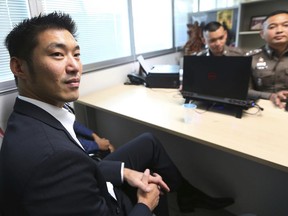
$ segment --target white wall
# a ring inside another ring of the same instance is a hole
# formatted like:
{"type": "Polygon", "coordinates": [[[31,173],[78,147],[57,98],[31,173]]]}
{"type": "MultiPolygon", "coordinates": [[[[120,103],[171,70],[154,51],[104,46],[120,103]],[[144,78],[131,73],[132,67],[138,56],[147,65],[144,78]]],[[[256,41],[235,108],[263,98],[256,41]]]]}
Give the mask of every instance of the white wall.
{"type": "MultiPolygon", "coordinates": [[[[105,88],[122,83],[126,82],[127,80],[127,74],[138,71],[139,67],[139,63],[138,62],[134,62],[134,63],[127,64],[120,66],[99,71],[96,72],[83,74],[81,81],[80,90],[80,96],[82,96],[88,94],[97,90],[105,88]]],[[[149,65],[160,64],[179,64],[181,56],[181,53],[175,53],[167,55],[149,59],[146,60],[149,65]]]]}
{"type": "MultiPolygon", "coordinates": [[[[127,80],[127,73],[138,71],[139,67],[138,62],[135,62],[111,68],[94,72],[83,74],[81,82],[80,91],[80,96],[93,92],[100,89],[107,88],[111,86],[123,83],[127,80]]],[[[0,127],[5,130],[7,122],[9,116],[12,111],[14,102],[16,97],[18,93],[14,92],[12,93],[8,93],[0,96],[0,127]]],[[[147,59],[147,63],[152,65],[155,64],[179,64],[180,53],[171,54],[149,59],[147,59]]],[[[0,137],[0,148],[2,143],[2,139],[0,137]]]]}

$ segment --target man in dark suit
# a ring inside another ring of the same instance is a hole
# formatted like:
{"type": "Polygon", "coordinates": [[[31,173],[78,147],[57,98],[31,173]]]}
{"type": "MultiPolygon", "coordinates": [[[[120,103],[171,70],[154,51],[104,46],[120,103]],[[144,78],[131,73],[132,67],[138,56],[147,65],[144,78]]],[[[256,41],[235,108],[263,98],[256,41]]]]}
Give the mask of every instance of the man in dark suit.
{"type": "MultiPolygon", "coordinates": [[[[5,43],[10,55],[10,67],[15,76],[19,94],[16,100],[13,111],[9,119],[0,154],[0,203],[2,215],[28,215],[43,216],[47,215],[60,216],[82,215],[89,216],[101,215],[105,216],[112,215],[151,216],[159,202],[161,191],[177,190],[180,206],[184,211],[193,211],[195,207],[215,209],[225,207],[233,203],[233,199],[225,198],[211,198],[190,185],[182,176],[170,159],[159,141],[152,135],[148,133],[141,135],[109,155],[100,161],[95,160],[89,156],[77,138],[73,126],[76,117],[63,107],[65,103],[77,100],[79,95],[78,91],[82,72],[82,65],[80,59],[80,48],[75,38],[76,28],[74,22],[69,15],[55,12],[50,14],[27,19],[16,26],[6,37],[5,43]],[[122,191],[124,187],[126,194],[122,191]]],[[[160,207],[158,216],[163,215],[168,215],[168,210],[160,207]]]]}

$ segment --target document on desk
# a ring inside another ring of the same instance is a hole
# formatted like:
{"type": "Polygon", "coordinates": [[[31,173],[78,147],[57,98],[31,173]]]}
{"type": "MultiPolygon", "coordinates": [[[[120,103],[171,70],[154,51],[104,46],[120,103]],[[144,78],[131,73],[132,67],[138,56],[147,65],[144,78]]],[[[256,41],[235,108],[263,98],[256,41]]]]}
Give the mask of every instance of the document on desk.
{"type": "Polygon", "coordinates": [[[147,74],[150,70],[152,67],[149,67],[149,66],[146,61],[145,61],[143,56],[141,55],[137,57],[137,59],[139,63],[142,67],[144,71],[146,74],[147,76],[147,74]]]}
{"type": "Polygon", "coordinates": [[[143,69],[145,74],[148,75],[150,73],[155,73],[162,74],[160,73],[168,74],[172,74],[174,73],[178,75],[179,73],[180,66],[179,65],[175,65],[165,64],[149,66],[145,60],[144,59],[142,55],[141,55],[137,57],[137,59],[139,63],[143,69]]]}

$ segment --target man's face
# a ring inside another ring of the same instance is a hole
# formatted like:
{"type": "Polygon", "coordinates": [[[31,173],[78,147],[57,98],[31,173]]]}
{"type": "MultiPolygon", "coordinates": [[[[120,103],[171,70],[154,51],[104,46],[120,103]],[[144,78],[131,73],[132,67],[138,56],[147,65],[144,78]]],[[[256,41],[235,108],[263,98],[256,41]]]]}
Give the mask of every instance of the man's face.
{"type": "Polygon", "coordinates": [[[263,24],[263,28],[261,32],[260,33],[261,37],[267,42],[270,47],[277,49],[277,47],[285,46],[286,47],[288,43],[288,14],[283,13],[285,14],[278,14],[267,19],[263,24]]]}
{"type": "Polygon", "coordinates": [[[227,37],[227,33],[222,26],[220,28],[213,32],[206,31],[203,35],[205,44],[208,45],[208,46],[210,50],[215,56],[219,56],[223,55],[224,48],[226,41],[227,37]]]}
{"type": "Polygon", "coordinates": [[[66,30],[50,29],[41,33],[38,37],[38,44],[33,52],[32,59],[32,64],[24,64],[23,68],[25,72],[24,80],[21,78],[22,84],[19,84],[23,96],[27,96],[59,107],[62,107],[64,103],[76,100],[79,96],[79,91],[80,79],[82,72],[82,65],[80,59],[80,50],[75,38],[66,30]]]}

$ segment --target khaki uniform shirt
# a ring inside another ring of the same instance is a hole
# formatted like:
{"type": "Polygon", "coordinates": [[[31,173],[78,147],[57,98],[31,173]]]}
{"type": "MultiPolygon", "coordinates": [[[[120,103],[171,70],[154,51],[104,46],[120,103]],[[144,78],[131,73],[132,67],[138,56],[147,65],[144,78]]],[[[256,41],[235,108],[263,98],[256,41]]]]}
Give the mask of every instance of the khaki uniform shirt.
{"type": "MultiPolygon", "coordinates": [[[[242,49],[234,47],[226,46],[225,45],[223,55],[226,56],[243,56],[245,53],[242,49]]],[[[198,56],[211,56],[213,55],[209,49],[210,48],[207,48],[203,50],[196,54],[198,56]]]]}
{"type": "Polygon", "coordinates": [[[256,98],[269,99],[272,93],[275,93],[282,90],[288,90],[288,48],[282,57],[277,57],[272,49],[269,48],[267,44],[259,49],[253,50],[245,54],[248,56],[253,56],[252,61],[252,77],[250,87],[253,88],[249,90],[249,97],[256,98]]]}

